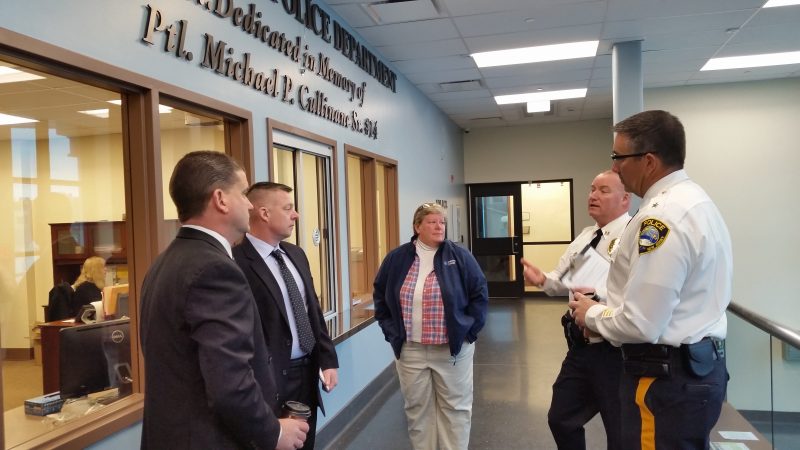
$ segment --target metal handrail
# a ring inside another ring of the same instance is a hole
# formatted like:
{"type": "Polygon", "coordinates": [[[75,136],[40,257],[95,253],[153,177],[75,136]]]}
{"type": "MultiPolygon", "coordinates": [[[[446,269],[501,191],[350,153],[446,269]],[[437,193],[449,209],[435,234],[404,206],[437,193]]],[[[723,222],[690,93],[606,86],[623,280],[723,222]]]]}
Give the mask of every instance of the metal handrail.
{"type": "Polygon", "coordinates": [[[788,344],[800,350],[800,332],[778,323],[759,314],[732,301],[728,306],[728,310],[747,322],[788,344]]]}

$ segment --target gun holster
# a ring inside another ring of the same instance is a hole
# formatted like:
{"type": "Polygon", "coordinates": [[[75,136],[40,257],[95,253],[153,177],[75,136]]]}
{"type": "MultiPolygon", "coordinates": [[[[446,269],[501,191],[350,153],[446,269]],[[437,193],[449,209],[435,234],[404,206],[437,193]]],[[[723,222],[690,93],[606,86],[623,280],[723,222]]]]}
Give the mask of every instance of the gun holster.
{"type": "Polygon", "coordinates": [[[563,328],[566,341],[569,349],[582,347],[588,344],[588,340],[584,336],[583,332],[575,321],[571,313],[571,310],[567,310],[561,318],[561,323],[563,328]]]}

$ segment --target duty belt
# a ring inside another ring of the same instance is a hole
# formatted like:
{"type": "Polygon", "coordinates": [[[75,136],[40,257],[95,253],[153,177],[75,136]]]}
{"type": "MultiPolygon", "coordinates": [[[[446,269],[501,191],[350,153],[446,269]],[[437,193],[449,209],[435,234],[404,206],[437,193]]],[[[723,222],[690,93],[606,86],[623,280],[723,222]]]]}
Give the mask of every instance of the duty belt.
{"type": "Polygon", "coordinates": [[[626,374],[637,376],[652,376],[656,377],[669,376],[679,367],[683,367],[696,376],[705,376],[713,370],[715,362],[725,358],[725,344],[724,340],[712,337],[705,337],[701,341],[691,344],[682,344],[679,348],[662,344],[622,344],[623,365],[626,374]]]}

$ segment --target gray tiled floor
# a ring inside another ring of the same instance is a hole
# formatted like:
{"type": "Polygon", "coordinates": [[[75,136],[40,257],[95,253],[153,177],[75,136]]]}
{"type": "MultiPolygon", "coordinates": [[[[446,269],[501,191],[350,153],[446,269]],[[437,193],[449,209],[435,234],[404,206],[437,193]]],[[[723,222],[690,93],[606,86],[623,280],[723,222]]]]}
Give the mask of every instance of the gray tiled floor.
{"type": "MultiPolygon", "coordinates": [[[[559,320],[566,307],[565,300],[529,299],[491,299],[487,323],[477,342],[475,361],[473,419],[469,448],[477,450],[494,449],[556,449],[549,430],[546,417],[551,395],[551,386],[560,367],[566,348],[559,320]]],[[[406,450],[411,448],[407,435],[402,396],[397,388],[352,425],[346,434],[327,449],[333,450],[406,450]]],[[[605,436],[600,419],[596,418],[587,425],[588,450],[605,449],[605,436]]]]}

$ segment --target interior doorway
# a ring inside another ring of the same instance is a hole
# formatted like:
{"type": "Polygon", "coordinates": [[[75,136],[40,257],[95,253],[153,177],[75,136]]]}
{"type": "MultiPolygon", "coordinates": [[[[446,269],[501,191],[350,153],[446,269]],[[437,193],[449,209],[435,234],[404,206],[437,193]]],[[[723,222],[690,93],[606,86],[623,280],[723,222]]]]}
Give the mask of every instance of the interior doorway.
{"type": "Polygon", "coordinates": [[[487,279],[490,297],[521,297],[526,292],[538,291],[535,287],[525,287],[520,260],[524,257],[546,271],[555,267],[561,254],[573,238],[574,231],[572,179],[474,184],[468,185],[470,224],[470,246],[487,279]]]}

